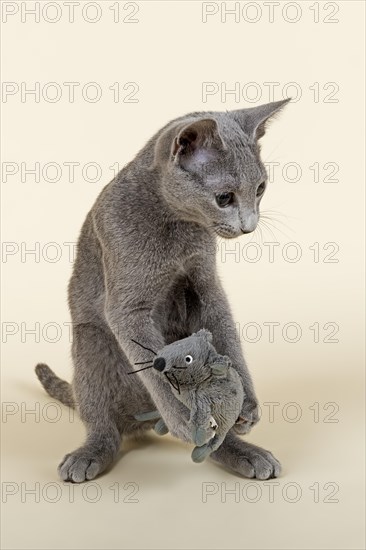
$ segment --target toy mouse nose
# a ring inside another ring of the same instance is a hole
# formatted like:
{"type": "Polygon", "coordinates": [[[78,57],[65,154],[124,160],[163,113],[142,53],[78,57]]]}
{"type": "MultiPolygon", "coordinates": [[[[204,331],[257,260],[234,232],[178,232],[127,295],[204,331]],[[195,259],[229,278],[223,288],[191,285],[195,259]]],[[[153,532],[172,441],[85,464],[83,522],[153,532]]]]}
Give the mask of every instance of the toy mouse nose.
{"type": "Polygon", "coordinates": [[[153,367],[157,370],[161,372],[163,371],[166,365],[166,362],[164,358],[160,357],[159,357],[154,360],[153,367]]]}

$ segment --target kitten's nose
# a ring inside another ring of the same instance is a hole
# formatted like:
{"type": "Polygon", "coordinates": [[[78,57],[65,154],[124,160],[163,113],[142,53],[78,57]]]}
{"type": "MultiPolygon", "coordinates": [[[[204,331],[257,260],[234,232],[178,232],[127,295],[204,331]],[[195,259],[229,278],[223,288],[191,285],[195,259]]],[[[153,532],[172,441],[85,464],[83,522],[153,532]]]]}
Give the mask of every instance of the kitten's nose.
{"type": "Polygon", "coordinates": [[[245,211],[241,221],[241,225],[240,229],[243,234],[247,234],[252,232],[256,229],[258,221],[258,214],[252,211],[245,211]]]}
{"type": "Polygon", "coordinates": [[[155,359],[153,364],[153,368],[161,372],[163,371],[166,365],[166,362],[164,358],[160,357],[159,357],[155,359]]]}

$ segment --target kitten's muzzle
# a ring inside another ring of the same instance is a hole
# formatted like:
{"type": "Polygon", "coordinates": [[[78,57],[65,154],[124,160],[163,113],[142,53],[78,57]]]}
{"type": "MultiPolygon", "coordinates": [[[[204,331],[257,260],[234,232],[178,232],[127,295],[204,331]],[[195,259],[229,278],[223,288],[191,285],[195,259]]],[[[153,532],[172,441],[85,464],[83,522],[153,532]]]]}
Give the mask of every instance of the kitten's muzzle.
{"type": "Polygon", "coordinates": [[[155,359],[153,363],[153,368],[160,372],[163,372],[165,368],[166,364],[165,358],[159,357],[155,359]]]}

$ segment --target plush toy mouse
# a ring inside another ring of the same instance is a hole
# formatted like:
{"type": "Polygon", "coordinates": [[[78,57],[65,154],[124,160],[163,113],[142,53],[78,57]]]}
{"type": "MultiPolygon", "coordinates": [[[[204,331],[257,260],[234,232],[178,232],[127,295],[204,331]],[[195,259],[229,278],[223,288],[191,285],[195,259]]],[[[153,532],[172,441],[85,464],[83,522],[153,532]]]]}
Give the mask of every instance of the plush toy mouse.
{"type": "MultiPolygon", "coordinates": [[[[173,393],[190,411],[190,422],[192,426],[192,438],[196,446],[192,453],[192,461],[201,463],[207,456],[221,445],[227,433],[238,419],[244,399],[244,391],[240,377],[232,365],[229,357],[218,354],[212,344],[212,335],[208,330],[202,329],[195,334],[166,346],[157,355],[152,366],[169,380],[173,393]],[[207,431],[211,426],[215,431],[213,437],[207,441],[207,431]]],[[[142,421],[146,420],[159,419],[155,426],[155,431],[161,435],[169,432],[158,411],[151,411],[134,417],[142,421]]]]}

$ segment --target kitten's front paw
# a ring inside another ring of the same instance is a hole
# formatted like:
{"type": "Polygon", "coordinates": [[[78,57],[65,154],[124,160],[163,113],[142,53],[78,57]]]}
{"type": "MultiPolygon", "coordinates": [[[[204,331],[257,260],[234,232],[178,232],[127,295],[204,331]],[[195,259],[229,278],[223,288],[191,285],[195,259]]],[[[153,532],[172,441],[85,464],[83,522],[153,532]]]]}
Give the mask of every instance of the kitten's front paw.
{"type": "Polygon", "coordinates": [[[251,429],[259,420],[259,410],[258,403],[255,398],[245,398],[242,409],[238,419],[233,428],[235,432],[242,435],[248,433],[251,429]]]}
{"type": "Polygon", "coordinates": [[[96,477],[99,473],[105,469],[105,465],[101,461],[98,456],[89,451],[82,449],[77,450],[72,453],[66,455],[58,467],[58,472],[62,480],[77,483],[88,481],[96,477]]]}
{"type": "Polygon", "coordinates": [[[238,457],[237,467],[237,471],[248,477],[253,477],[260,480],[263,480],[275,478],[279,476],[281,472],[281,463],[275,458],[271,452],[253,445],[245,444],[247,445],[243,445],[243,454],[238,457]],[[250,465],[250,472],[248,476],[248,465],[250,465]]]}
{"type": "Polygon", "coordinates": [[[271,479],[279,476],[281,472],[281,465],[271,452],[242,440],[233,434],[228,434],[222,445],[210,455],[214,460],[243,476],[249,478],[255,478],[261,480],[271,479]]]}

